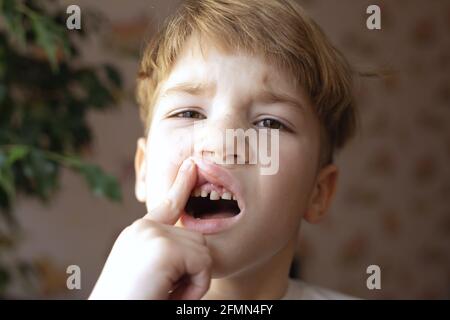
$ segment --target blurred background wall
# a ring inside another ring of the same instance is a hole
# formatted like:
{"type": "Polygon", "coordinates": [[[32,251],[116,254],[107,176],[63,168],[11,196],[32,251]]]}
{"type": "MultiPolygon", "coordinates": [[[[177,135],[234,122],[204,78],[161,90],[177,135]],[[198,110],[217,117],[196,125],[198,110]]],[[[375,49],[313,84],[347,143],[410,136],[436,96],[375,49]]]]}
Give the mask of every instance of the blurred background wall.
{"type": "MultiPolygon", "coordinates": [[[[394,74],[381,79],[362,79],[358,85],[358,98],[361,117],[360,135],[336,158],[341,170],[336,200],[327,219],[320,226],[304,224],[299,237],[298,255],[300,263],[298,276],[309,282],[364,298],[450,298],[450,175],[448,163],[450,154],[450,2],[443,0],[364,1],[356,0],[332,1],[310,0],[300,2],[355,66],[364,71],[376,68],[393,68],[394,74]],[[382,15],[382,30],[371,31],[366,28],[366,7],[371,4],[380,5],[382,15]],[[380,265],[382,289],[370,291],[366,286],[366,267],[372,264],[380,265]]],[[[137,138],[143,133],[133,96],[139,57],[145,42],[177,5],[175,0],[90,1],[84,0],[59,1],[62,5],[77,4],[83,9],[99,10],[111,25],[82,48],[85,61],[108,61],[118,67],[123,74],[125,82],[125,98],[118,109],[107,113],[91,114],[90,121],[94,128],[95,140],[88,157],[119,177],[125,198],[119,206],[92,196],[78,176],[64,170],[60,191],[48,206],[24,197],[20,198],[16,211],[25,230],[19,255],[37,262],[44,277],[44,286],[35,298],[87,298],[100,272],[114,240],[122,229],[145,213],[145,207],[135,201],[133,160],[137,138]],[[66,267],[72,264],[80,265],[82,272],[82,290],[67,291],[66,285],[66,267]]]]}

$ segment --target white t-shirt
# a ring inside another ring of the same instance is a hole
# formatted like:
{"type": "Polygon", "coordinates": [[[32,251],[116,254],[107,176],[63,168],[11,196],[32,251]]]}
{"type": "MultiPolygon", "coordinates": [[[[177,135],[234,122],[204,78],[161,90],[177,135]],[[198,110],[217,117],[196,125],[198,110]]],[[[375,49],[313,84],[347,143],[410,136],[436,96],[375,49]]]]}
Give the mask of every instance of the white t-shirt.
{"type": "Polygon", "coordinates": [[[353,300],[358,298],[353,297],[343,294],[327,289],[305,283],[302,280],[290,278],[287,291],[285,295],[280,300],[353,300]]]}

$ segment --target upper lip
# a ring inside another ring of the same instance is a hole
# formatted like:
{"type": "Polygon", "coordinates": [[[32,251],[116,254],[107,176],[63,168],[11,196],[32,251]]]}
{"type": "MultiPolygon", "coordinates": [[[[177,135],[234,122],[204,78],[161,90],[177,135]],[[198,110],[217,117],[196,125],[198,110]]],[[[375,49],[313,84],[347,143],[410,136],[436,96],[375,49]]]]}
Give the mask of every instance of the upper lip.
{"type": "Polygon", "coordinates": [[[241,185],[238,180],[229,173],[229,171],[218,165],[210,161],[200,158],[191,157],[191,159],[195,162],[198,168],[197,173],[197,182],[195,187],[199,187],[208,182],[218,186],[221,186],[228,190],[232,192],[236,199],[239,207],[242,213],[245,206],[242,195],[242,189],[241,185]]]}

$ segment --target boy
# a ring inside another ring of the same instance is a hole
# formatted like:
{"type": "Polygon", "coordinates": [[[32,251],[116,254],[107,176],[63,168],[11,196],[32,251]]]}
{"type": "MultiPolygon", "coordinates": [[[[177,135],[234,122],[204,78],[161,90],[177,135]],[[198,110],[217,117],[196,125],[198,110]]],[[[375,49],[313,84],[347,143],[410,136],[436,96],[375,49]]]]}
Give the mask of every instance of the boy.
{"type": "Polygon", "coordinates": [[[342,298],[342,296],[289,279],[288,275],[297,242],[297,235],[302,220],[315,224],[323,218],[335,192],[338,170],[333,163],[333,155],[353,134],[355,127],[355,108],[352,93],[352,72],[346,61],[329,42],[319,28],[293,0],[199,0],[185,2],[148,46],[142,60],[137,92],[147,136],[138,140],[135,162],[137,199],[146,203],[148,213],[123,231],[117,240],[90,298],[136,299],[288,299],[342,298]],[[249,157],[255,145],[243,150],[229,146],[216,133],[228,130],[244,130],[257,133],[258,142],[270,135],[272,153],[277,152],[278,165],[275,174],[262,174],[263,164],[259,161],[251,163],[249,157]]]}

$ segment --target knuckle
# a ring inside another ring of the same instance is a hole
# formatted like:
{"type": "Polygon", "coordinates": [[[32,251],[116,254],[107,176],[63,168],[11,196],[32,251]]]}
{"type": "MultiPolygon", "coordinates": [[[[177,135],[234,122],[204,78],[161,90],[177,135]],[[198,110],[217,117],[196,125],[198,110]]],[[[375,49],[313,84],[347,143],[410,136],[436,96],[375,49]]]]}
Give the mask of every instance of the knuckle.
{"type": "Polygon", "coordinates": [[[164,202],[166,207],[169,211],[174,213],[178,213],[180,209],[178,207],[177,202],[172,199],[168,197],[164,200],[164,202]]]}
{"type": "Polygon", "coordinates": [[[200,244],[204,246],[206,246],[207,242],[206,244],[206,239],[204,235],[199,233],[195,233],[194,238],[195,236],[195,241],[200,244]]]}
{"type": "Polygon", "coordinates": [[[163,229],[153,224],[149,226],[149,227],[142,231],[142,234],[143,238],[147,239],[160,238],[165,238],[165,233],[163,229]]]}
{"type": "Polygon", "coordinates": [[[129,227],[126,228],[128,233],[131,233],[140,237],[147,238],[159,237],[164,235],[164,230],[156,223],[148,219],[145,219],[141,218],[132,223],[129,227]]]}
{"type": "Polygon", "coordinates": [[[212,257],[208,248],[202,248],[198,251],[197,252],[197,259],[202,262],[200,263],[208,268],[212,266],[213,261],[212,257]]]}
{"type": "Polygon", "coordinates": [[[205,257],[205,264],[209,269],[212,265],[213,263],[213,259],[212,258],[208,253],[205,257]]]}
{"type": "Polygon", "coordinates": [[[171,239],[166,237],[159,236],[152,239],[152,248],[158,252],[174,252],[176,249],[176,247],[171,239]]]}
{"type": "Polygon", "coordinates": [[[188,230],[192,236],[193,241],[197,243],[202,245],[206,245],[207,244],[206,239],[206,237],[201,233],[193,231],[188,230]]]}

